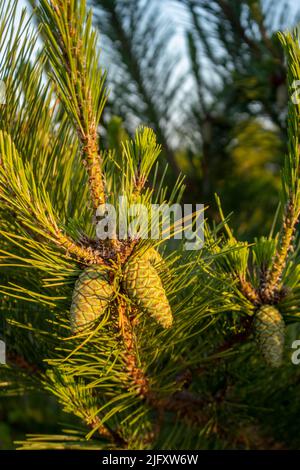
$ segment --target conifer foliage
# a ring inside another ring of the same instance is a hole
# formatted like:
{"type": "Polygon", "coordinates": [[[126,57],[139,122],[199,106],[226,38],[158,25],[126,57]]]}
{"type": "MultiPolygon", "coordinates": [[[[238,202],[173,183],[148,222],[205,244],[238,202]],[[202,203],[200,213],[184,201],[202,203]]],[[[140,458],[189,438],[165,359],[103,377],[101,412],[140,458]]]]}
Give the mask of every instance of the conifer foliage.
{"type": "MultiPolygon", "coordinates": [[[[98,37],[92,27],[92,14],[86,10],[85,0],[39,0],[29,21],[24,11],[20,21],[16,21],[17,2],[0,1],[0,77],[6,85],[6,103],[0,107],[1,314],[5,320],[2,333],[7,346],[7,364],[0,369],[1,394],[12,395],[41,391],[55,396],[70,419],[58,435],[30,435],[19,447],[29,449],[55,448],[76,449],[222,448],[235,445],[232,422],[238,423],[247,387],[237,372],[248,368],[257,372],[257,387],[268,390],[258,371],[273,377],[269,364],[279,366],[278,355],[286,366],[278,371],[284,381],[290,380],[289,359],[283,352],[284,325],[295,323],[299,317],[300,274],[295,229],[300,214],[299,157],[298,141],[300,106],[291,101],[289,111],[289,149],[282,177],[282,226],[280,231],[250,244],[235,239],[220,206],[221,226],[205,223],[205,246],[199,251],[186,251],[183,243],[171,251],[166,240],[154,240],[135,237],[123,239],[118,234],[104,241],[96,237],[96,209],[102,204],[112,204],[120,215],[123,209],[118,196],[125,195],[129,203],[137,202],[144,205],[179,202],[184,189],[182,178],[169,191],[158,176],[160,147],[152,128],[140,127],[133,138],[122,142],[122,156],[112,149],[104,152],[99,144],[99,126],[106,101],[105,76],[99,65],[98,37]],[[259,341],[263,355],[255,354],[254,338],[259,341]],[[274,324],[274,315],[279,318],[280,332],[274,324]]],[[[294,93],[293,84],[300,76],[299,33],[280,35],[289,65],[289,93],[294,93]]]]}

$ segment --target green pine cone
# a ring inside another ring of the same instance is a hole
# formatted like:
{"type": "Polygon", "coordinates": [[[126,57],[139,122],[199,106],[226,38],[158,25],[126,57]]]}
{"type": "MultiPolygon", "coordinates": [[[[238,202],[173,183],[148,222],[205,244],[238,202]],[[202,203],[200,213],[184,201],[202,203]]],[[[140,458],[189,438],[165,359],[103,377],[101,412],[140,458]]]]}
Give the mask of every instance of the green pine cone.
{"type": "Polygon", "coordinates": [[[279,367],[282,363],[282,359],[284,346],[285,324],[280,312],[274,307],[270,305],[263,305],[258,311],[255,316],[253,325],[256,339],[257,342],[265,360],[271,367],[279,367]]]}
{"type": "Polygon", "coordinates": [[[113,295],[113,288],[109,283],[107,272],[102,266],[94,265],[85,269],[80,275],[75,284],[72,300],[71,311],[71,315],[72,329],[74,333],[81,331],[89,327],[99,316],[103,314],[109,303],[113,295]]]}
{"type": "Polygon", "coordinates": [[[172,324],[173,319],[171,309],[163,286],[160,278],[155,268],[151,263],[147,254],[140,256],[137,255],[130,258],[126,264],[124,270],[122,286],[134,303],[145,311],[160,324],[165,328],[169,328],[172,324]]]}

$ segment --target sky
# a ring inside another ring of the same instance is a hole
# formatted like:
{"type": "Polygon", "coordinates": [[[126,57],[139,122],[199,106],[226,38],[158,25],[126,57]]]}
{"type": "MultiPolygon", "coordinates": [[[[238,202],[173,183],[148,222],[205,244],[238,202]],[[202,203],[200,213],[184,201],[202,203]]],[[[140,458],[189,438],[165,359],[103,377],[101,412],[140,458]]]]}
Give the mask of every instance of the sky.
{"type": "MultiPolygon", "coordinates": [[[[18,0],[18,6],[19,12],[23,7],[27,6],[26,1],[24,0],[18,0]]],[[[5,0],[9,3],[11,1],[9,0],[5,0]]]]}

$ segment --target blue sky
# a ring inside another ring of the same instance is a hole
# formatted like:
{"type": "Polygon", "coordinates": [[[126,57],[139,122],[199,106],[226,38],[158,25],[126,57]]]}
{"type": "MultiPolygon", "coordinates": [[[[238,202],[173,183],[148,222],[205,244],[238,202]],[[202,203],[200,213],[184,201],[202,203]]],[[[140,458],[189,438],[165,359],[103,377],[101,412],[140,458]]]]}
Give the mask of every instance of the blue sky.
{"type": "MultiPolygon", "coordinates": [[[[25,6],[26,6],[26,4],[25,0],[18,0],[18,5],[20,10],[21,9],[25,6]]],[[[7,0],[8,3],[10,0],[7,0]]]]}

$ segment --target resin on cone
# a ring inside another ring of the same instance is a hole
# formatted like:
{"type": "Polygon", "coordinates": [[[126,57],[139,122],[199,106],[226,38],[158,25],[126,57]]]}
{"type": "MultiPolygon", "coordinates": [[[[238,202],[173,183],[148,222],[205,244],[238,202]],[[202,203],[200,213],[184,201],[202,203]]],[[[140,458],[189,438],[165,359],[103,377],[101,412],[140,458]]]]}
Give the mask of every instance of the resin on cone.
{"type": "Polygon", "coordinates": [[[145,253],[143,256],[138,255],[132,256],[127,262],[124,269],[122,286],[132,301],[165,328],[169,328],[172,324],[173,319],[171,309],[163,286],[159,274],[149,260],[149,254],[145,253]]]}
{"type": "Polygon", "coordinates": [[[113,295],[113,288],[109,283],[107,271],[103,267],[95,265],[87,268],[81,273],[75,284],[72,300],[71,311],[71,320],[73,333],[76,333],[81,331],[92,325],[95,320],[104,313],[113,295]]]}
{"type": "Polygon", "coordinates": [[[255,337],[266,363],[273,367],[279,367],[282,363],[282,359],[284,346],[285,324],[281,314],[274,306],[268,305],[264,305],[259,309],[255,315],[253,326],[254,327],[255,337]]]}

